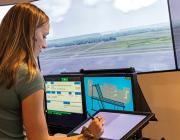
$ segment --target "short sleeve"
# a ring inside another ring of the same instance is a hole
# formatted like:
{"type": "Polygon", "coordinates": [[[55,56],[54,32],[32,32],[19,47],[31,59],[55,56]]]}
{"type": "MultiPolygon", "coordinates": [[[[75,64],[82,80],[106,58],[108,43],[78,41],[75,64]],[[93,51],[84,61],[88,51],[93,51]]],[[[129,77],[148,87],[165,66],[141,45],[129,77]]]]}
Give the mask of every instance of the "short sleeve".
{"type": "Polygon", "coordinates": [[[17,80],[15,85],[15,89],[18,96],[21,101],[27,97],[31,95],[35,92],[42,89],[44,90],[44,80],[42,74],[39,72],[37,72],[37,73],[33,79],[32,81],[28,82],[27,79],[28,74],[27,69],[24,69],[19,71],[17,80]]]}

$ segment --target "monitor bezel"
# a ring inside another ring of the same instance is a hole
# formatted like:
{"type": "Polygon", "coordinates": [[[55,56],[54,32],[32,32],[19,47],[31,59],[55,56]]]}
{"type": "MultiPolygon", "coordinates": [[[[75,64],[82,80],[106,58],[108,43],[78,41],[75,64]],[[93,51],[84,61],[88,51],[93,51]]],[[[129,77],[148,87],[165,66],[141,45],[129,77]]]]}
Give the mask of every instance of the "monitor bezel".
{"type": "MultiPolygon", "coordinates": [[[[135,73],[120,73],[114,72],[116,73],[112,72],[108,72],[108,73],[85,73],[83,77],[83,82],[86,83],[84,82],[84,78],[87,77],[129,77],[131,78],[132,94],[133,107],[133,111],[136,111],[136,106],[135,102],[136,104],[135,100],[138,98],[136,96],[137,94],[135,89],[137,88],[136,75],[135,73]]],[[[86,97],[85,89],[85,85],[84,83],[84,88],[83,86],[84,93],[86,97]]],[[[85,96],[85,100],[86,100],[86,98],[85,96]]]]}
{"type": "MultiPolygon", "coordinates": [[[[76,80],[79,81],[81,82],[81,87],[82,107],[82,120],[85,120],[87,118],[86,115],[87,117],[86,112],[86,108],[85,97],[83,85],[84,84],[83,81],[83,75],[81,74],[57,74],[53,75],[45,75],[44,78],[45,81],[56,81],[57,79],[57,82],[59,78],[68,78],[72,79],[69,81],[73,81],[74,79],[74,82],[76,78],[80,80],[76,80]]],[[[46,90],[44,90],[45,104],[45,109],[46,119],[48,127],[52,127],[52,128],[60,130],[66,133],[67,132],[71,131],[74,127],[75,127],[77,126],[68,127],[64,127],[60,125],[55,125],[50,123],[48,117],[52,117],[53,119],[54,115],[51,115],[47,113],[48,109],[47,108],[47,102],[46,104],[47,99],[46,94],[46,90]]]]}

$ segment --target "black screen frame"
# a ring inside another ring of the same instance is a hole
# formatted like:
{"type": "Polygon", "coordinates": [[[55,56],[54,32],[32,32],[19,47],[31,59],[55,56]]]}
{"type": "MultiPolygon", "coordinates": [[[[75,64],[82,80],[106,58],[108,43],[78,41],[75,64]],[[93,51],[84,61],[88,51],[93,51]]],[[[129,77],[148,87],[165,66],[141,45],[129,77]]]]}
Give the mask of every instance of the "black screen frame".
{"type": "MultiPolygon", "coordinates": [[[[133,111],[136,111],[137,110],[136,105],[136,101],[138,97],[135,96],[137,96],[136,89],[137,88],[136,75],[135,73],[116,73],[108,71],[110,72],[108,73],[103,72],[105,73],[95,73],[91,72],[93,73],[90,72],[90,74],[86,73],[84,73],[83,80],[84,83],[84,78],[87,77],[129,77],[131,78],[132,92],[133,107],[133,111]]],[[[85,92],[85,85],[83,88],[84,92],[85,92]]],[[[85,95],[87,94],[85,93],[84,93],[85,95]]]]}
{"type": "MultiPolygon", "coordinates": [[[[134,109],[135,111],[144,112],[152,112],[149,105],[148,104],[145,98],[138,82],[137,76],[138,74],[135,69],[134,67],[129,67],[129,68],[113,69],[107,69],[91,70],[87,70],[81,69],[81,71],[80,72],[85,75],[88,74],[121,74],[119,73],[124,74],[131,74],[133,75],[134,85],[134,109]]],[[[150,120],[152,121],[158,121],[156,117],[154,116],[155,117],[150,120]]]]}
{"type": "MultiPolygon", "coordinates": [[[[132,137],[134,134],[140,130],[141,130],[148,124],[151,119],[152,118],[154,117],[154,113],[150,112],[144,112],[132,111],[128,111],[112,110],[106,109],[102,109],[98,111],[94,114],[92,115],[94,116],[100,112],[104,112],[117,113],[130,114],[134,115],[132,114],[137,115],[145,115],[146,117],[140,122],[131,129],[128,133],[123,136],[120,140],[127,140],[127,139],[132,137]]],[[[90,118],[89,118],[87,119],[83,122],[80,124],[70,132],[69,131],[68,136],[77,135],[79,134],[75,133],[73,133],[87,122],[92,119],[90,118]]],[[[103,139],[105,140],[110,140],[112,139],[103,139]]],[[[100,138],[100,140],[104,140],[102,139],[104,138],[100,138]]]]}
{"type": "MultiPolygon", "coordinates": [[[[81,83],[81,90],[82,104],[82,108],[83,112],[82,115],[77,116],[75,116],[81,120],[82,121],[77,122],[77,124],[75,125],[69,126],[63,125],[59,125],[58,122],[56,124],[56,125],[51,123],[49,119],[50,117],[52,121],[53,120],[57,121],[56,119],[56,118],[60,118],[60,119],[62,118],[57,116],[59,115],[52,115],[48,114],[47,109],[48,111],[47,107],[47,103],[46,90],[44,91],[45,103],[45,111],[47,124],[50,129],[51,129],[52,133],[54,133],[53,131],[61,132],[64,133],[68,133],[70,131],[80,123],[86,119],[87,118],[86,111],[86,107],[84,91],[83,84],[84,84],[83,81],[83,75],[81,74],[58,74],[54,75],[45,75],[44,78],[45,81],[60,81],[57,79],[62,78],[69,78],[71,82],[72,81],[80,81],[81,83]]],[[[64,119],[68,119],[67,118],[65,115],[64,119]]],[[[73,113],[74,115],[77,113],[73,113]]],[[[67,121],[69,120],[65,120],[67,121]]],[[[76,121],[75,119],[74,121],[76,121]]]]}

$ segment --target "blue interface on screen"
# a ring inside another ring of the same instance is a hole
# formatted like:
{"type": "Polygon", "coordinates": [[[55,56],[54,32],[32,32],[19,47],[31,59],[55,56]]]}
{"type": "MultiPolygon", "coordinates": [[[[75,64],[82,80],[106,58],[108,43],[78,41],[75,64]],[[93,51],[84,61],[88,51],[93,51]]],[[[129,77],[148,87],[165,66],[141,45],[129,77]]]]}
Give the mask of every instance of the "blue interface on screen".
{"type": "Polygon", "coordinates": [[[50,114],[62,115],[62,111],[65,115],[65,112],[69,112],[66,114],[76,113],[81,114],[83,113],[82,106],[81,86],[81,82],[79,81],[46,81],[45,86],[46,86],[46,90],[47,108],[47,113],[50,114]]]}
{"type": "Polygon", "coordinates": [[[84,77],[85,94],[86,100],[86,108],[88,113],[93,114],[98,110],[101,109],[123,110],[130,111],[134,111],[133,98],[132,81],[131,77],[108,77],[104,76],[106,77],[84,77]]]}
{"type": "Polygon", "coordinates": [[[68,131],[75,127],[84,120],[83,111],[83,102],[82,93],[81,78],[78,76],[72,76],[74,77],[68,76],[64,76],[56,75],[54,76],[45,76],[46,97],[47,113],[46,112],[47,121],[48,125],[51,125],[57,127],[57,128],[68,129],[68,131]]]}

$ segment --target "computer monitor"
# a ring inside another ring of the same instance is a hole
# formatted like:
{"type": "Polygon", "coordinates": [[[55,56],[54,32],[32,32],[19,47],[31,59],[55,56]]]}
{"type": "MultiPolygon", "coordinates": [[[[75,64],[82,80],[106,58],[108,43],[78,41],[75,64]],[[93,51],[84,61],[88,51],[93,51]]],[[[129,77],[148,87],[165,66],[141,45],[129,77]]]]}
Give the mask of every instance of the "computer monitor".
{"type": "Polygon", "coordinates": [[[64,132],[68,132],[78,125],[80,123],[86,118],[84,101],[85,101],[83,93],[84,93],[82,87],[82,75],[78,74],[72,75],[64,75],[60,74],[58,75],[52,75],[44,76],[46,89],[45,90],[46,111],[46,113],[47,123],[50,128],[58,128],[58,131],[64,132]]]}
{"type": "Polygon", "coordinates": [[[129,73],[124,73],[118,74],[120,73],[115,73],[109,74],[111,73],[106,74],[102,74],[98,73],[99,74],[85,74],[84,77],[84,87],[86,103],[86,108],[88,113],[93,114],[100,109],[107,109],[118,110],[133,111],[135,110],[134,97],[134,88],[135,84],[134,75],[129,73]]]}

